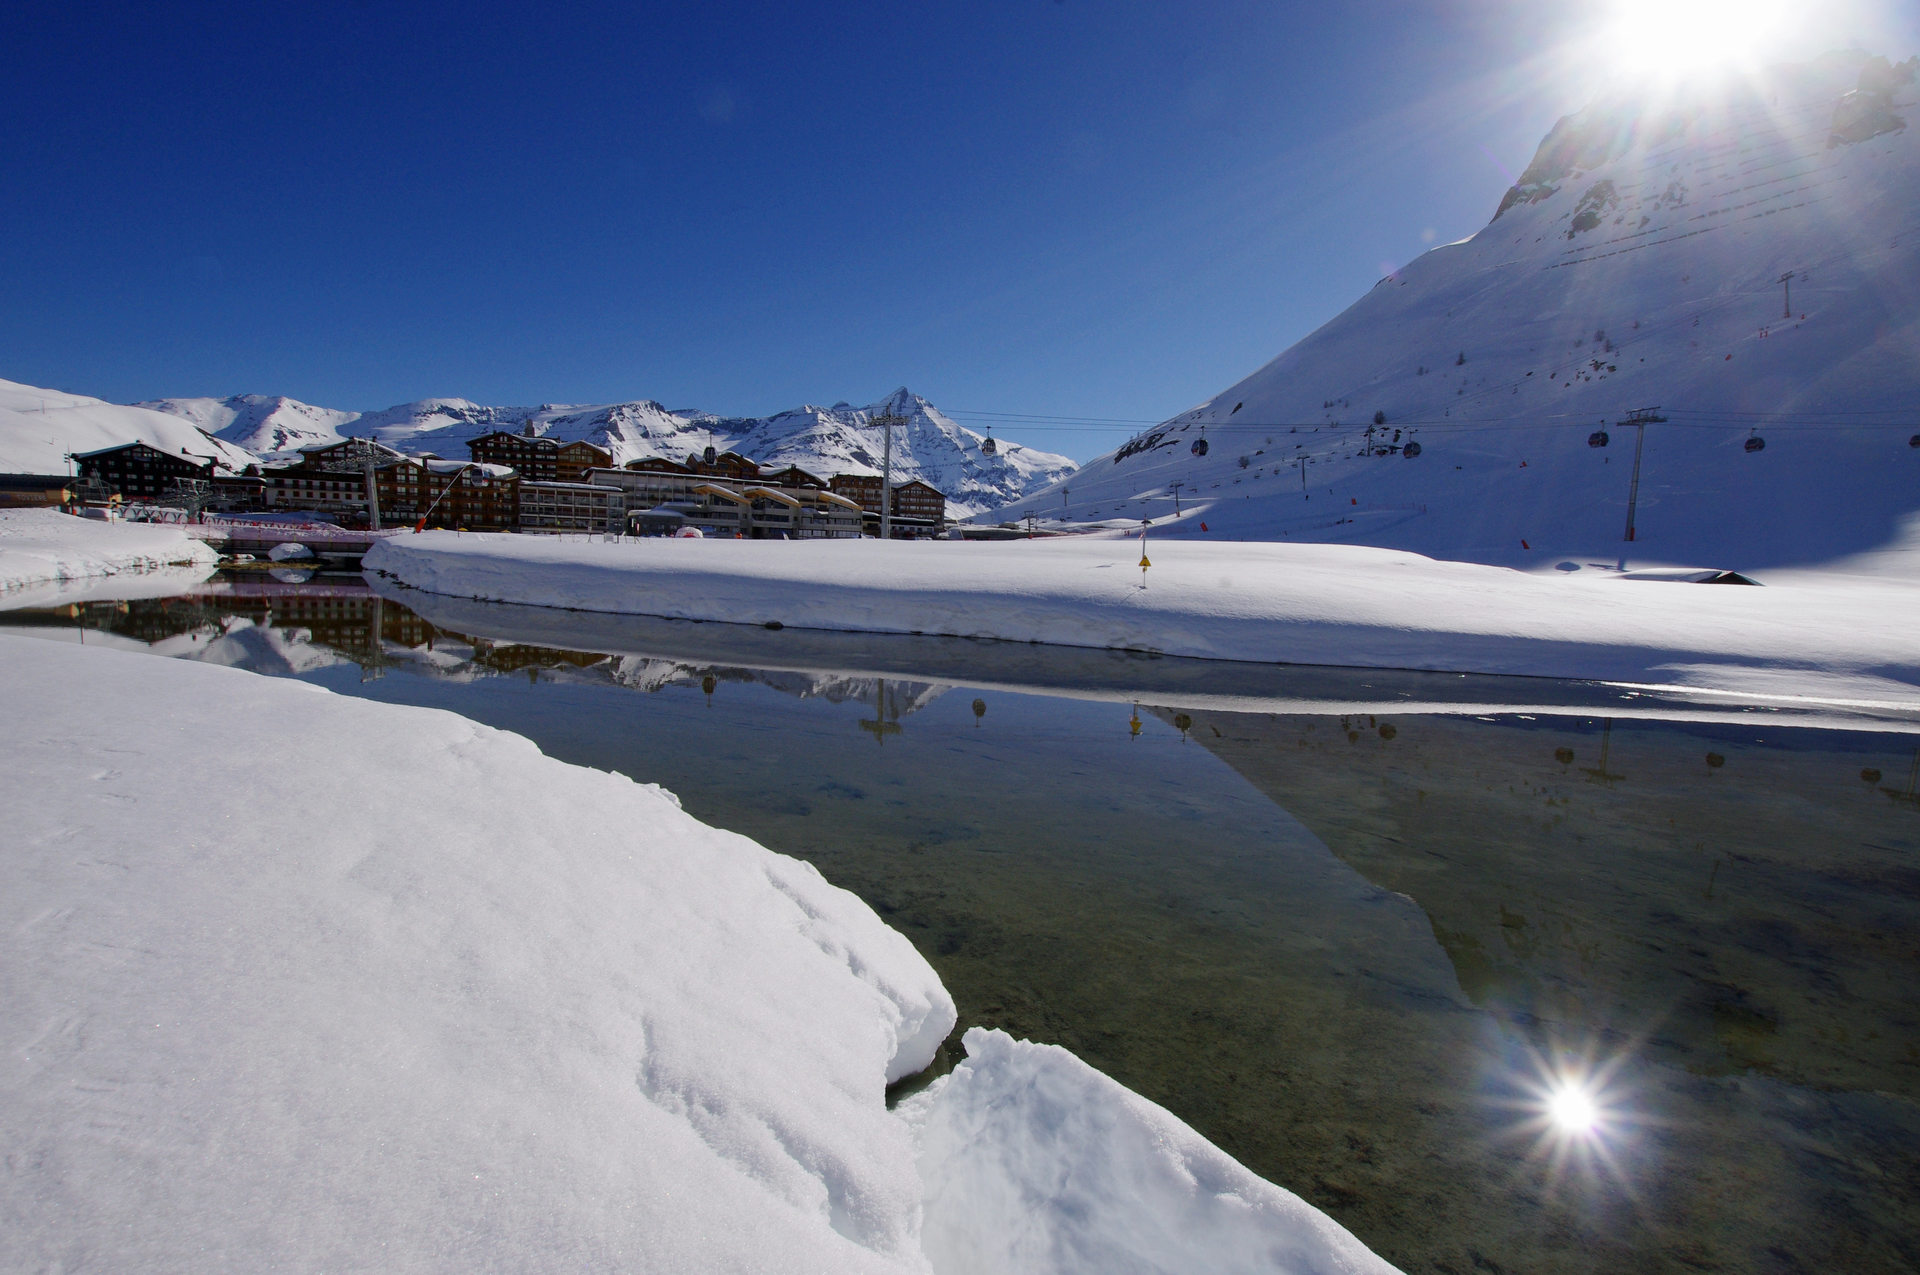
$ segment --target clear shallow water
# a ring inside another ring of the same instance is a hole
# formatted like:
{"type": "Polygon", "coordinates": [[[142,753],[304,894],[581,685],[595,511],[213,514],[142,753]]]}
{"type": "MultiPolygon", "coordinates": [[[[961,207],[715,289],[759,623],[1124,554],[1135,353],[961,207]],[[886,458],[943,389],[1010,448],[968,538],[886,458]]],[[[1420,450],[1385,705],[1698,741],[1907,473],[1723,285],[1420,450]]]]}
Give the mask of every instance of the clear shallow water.
{"type": "Polygon", "coordinates": [[[937,642],[846,641],[720,626],[608,629],[604,619],[416,597],[423,616],[347,580],[331,588],[234,585],[242,593],[0,617],[0,623],[248,665],[376,699],[436,706],[528,735],[551,755],[665,784],[699,817],[805,858],[871,903],[927,953],[972,1022],[1063,1045],[1180,1115],[1255,1169],[1317,1203],[1406,1270],[1906,1270],[1920,1266],[1920,815],[1913,734],[1809,729],[1777,714],[1679,723],[1626,716],[1645,702],[1587,686],[1442,685],[1431,678],[1219,670],[937,642]],[[1604,1076],[1602,1130],[1592,1138],[1555,1138],[1542,1120],[1544,1077],[1586,1069],[1604,1076]],[[1388,710],[1449,694],[1483,707],[1525,701],[1541,711],[1443,715],[1388,710]],[[1337,711],[1230,711],[1245,701],[1337,711]]]}

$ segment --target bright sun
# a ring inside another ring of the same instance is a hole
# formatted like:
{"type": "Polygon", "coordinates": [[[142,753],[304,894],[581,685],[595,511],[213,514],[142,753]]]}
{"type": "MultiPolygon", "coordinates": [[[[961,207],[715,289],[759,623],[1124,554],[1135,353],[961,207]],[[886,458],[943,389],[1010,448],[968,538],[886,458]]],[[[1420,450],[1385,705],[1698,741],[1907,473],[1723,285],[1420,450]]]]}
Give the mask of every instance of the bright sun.
{"type": "Polygon", "coordinates": [[[1598,1106],[1583,1084],[1567,1081],[1547,1098],[1547,1113],[1554,1127],[1566,1135],[1583,1135],[1593,1130],[1599,1119],[1598,1106]]]}
{"type": "Polygon", "coordinates": [[[1614,16],[1607,36],[1611,63],[1630,73],[1666,78],[1755,63],[1781,30],[1789,7],[1785,0],[1614,0],[1614,16]]]}

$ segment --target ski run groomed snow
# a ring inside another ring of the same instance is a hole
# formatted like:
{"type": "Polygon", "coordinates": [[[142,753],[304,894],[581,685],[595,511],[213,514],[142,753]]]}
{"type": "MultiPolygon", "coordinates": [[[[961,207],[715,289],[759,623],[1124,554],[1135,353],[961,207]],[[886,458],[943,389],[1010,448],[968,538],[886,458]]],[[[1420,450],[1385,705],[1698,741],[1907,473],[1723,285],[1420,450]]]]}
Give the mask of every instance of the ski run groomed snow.
{"type": "Polygon", "coordinates": [[[1390,1270],[1326,1216],[1236,1164],[1178,1120],[1058,1050],[970,1031],[968,1062],[897,1115],[885,1108],[885,1084],[925,1066],[954,1021],[953,1002],[909,942],[812,867],[695,821],[662,789],[546,758],[526,739],[435,710],[381,704],[226,668],[52,642],[0,637],[0,685],[14,730],[5,744],[10,851],[0,862],[0,1027],[9,1046],[0,1122],[10,1170],[0,1177],[0,1267],[8,1270],[1027,1271],[1086,1269],[1354,1272],[1390,1270]]]}

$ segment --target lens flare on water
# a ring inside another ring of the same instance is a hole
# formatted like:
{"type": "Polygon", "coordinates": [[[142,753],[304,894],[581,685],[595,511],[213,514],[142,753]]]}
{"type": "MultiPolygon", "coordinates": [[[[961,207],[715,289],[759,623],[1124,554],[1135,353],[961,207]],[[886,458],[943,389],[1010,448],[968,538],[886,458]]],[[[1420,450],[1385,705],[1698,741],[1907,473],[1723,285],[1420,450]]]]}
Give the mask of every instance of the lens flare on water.
{"type": "Polygon", "coordinates": [[[1547,1095],[1546,1102],[1546,1113],[1554,1128],[1566,1136],[1585,1136],[1595,1133],[1600,1120],[1599,1106],[1582,1081],[1568,1080],[1547,1095]]]}
{"type": "Polygon", "coordinates": [[[1557,1155],[1572,1152],[1605,1152],[1611,1142],[1616,1142],[1631,1120],[1626,1095],[1612,1080],[1613,1067],[1584,1056],[1535,1059],[1530,1075],[1523,1080],[1523,1123],[1540,1150],[1557,1155]]]}
{"type": "Polygon", "coordinates": [[[1509,1035],[1497,1059],[1489,1058],[1489,1098],[1498,1113],[1491,1133],[1510,1143],[1541,1173],[1540,1185],[1548,1191],[1621,1192],[1627,1200],[1637,1198],[1636,1169],[1647,1149],[1642,1135],[1660,1119],[1645,1107],[1630,1078],[1634,1071],[1631,1046],[1606,1048],[1594,1043],[1581,1047],[1527,1042],[1509,1035]]]}

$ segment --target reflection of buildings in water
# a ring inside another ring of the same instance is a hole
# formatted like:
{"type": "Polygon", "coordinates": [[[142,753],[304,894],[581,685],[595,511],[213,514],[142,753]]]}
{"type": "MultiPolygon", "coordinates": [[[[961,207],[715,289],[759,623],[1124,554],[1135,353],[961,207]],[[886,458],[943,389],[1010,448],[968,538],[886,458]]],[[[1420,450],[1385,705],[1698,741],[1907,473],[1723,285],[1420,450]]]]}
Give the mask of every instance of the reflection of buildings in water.
{"type": "Polygon", "coordinates": [[[237,621],[298,636],[294,644],[323,648],[347,658],[371,679],[396,666],[435,677],[467,680],[477,676],[523,673],[575,680],[580,676],[637,690],[656,691],[675,686],[700,686],[710,698],[721,684],[756,684],[793,698],[876,705],[875,733],[897,733],[900,719],[927,706],[948,688],[932,683],[700,664],[638,655],[612,655],[485,638],[436,627],[400,603],[381,597],[357,579],[320,579],[298,586],[255,580],[217,582],[213,588],[186,597],[137,601],[74,604],[34,617],[18,613],[15,622],[71,624],[128,637],[151,646],[188,633],[214,640],[235,630],[237,621]]]}
{"type": "Polygon", "coordinates": [[[607,662],[610,657],[600,653],[578,652],[531,646],[517,643],[495,643],[477,637],[468,639],[474,647],[473,663],[483,668],[502,673],[546,670],[591,668],[607,662]]]}
{"type": "Polygon", "coordinates": [[[1188,712],[1191,735],[1302,822],[1367,878],[1421,904],[1467,995],[1532,1034],[1586,1039],[1598,1031],[1705,1076],[1756,1070],[1800,1085],[1920,1096],[1920,1042],[1896,1026],[1920,1017],[1920,869],[1920,818],[1862,778],[1863,761],[1911,755],[1907,737],[1564,720],[1273,716],[1188,712]]]}
{"type": "Polygon", "coordinates": [[[63,616],[81,627],[111,633],[154,646],[190,634],[211,642],[251,626],[298,636],[295,645],[325,648],[374,673],[395,662],[394,651],[433,650],[435,642],[473,645],[474,640],[438,630],[402,606],[384,600],[357,581],[286,586],[251,581],[176,598],[79,604],[35,617],[18,616],[28,622],[58,622],[63,616]]]}

